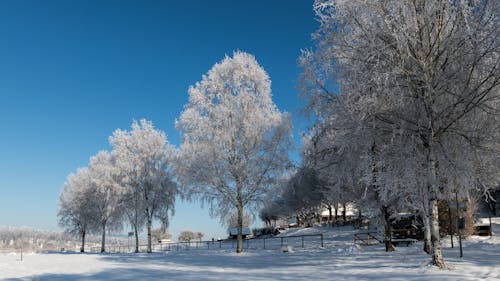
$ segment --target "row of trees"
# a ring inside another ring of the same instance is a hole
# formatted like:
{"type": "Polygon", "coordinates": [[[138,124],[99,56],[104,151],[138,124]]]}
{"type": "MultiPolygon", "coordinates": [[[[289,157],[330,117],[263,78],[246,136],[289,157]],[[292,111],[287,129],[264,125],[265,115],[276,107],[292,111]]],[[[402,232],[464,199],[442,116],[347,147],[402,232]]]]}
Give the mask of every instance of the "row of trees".
{"type": "Polygon", "coordinates": [[[197,83],[189,88],[189,101],[175,125],[183,137],[179,151],[169,145],[164,133],[155,130],[149,121],[133,122],[131,131],[116,130],[110,138],[112,152],[101,152],[91,158],[89,167],[80,169],[74,174],[69,175],[60,196],[59,218],[61,226],[82,236],[82,252],[86,233],[91,230],[102,231],[102,251],[106,251],[104,245],[106,230],[120,229],[126,220],[135,229],[136,251],[138,251],[138,234],[142,226],[147,225],[148,241],[148,252],[151,252],[151,227],[154,218],[160,219],[166,227],[169,213],[173,213],[176,195],[199,199],[209,204],[211,213],[238,229],[238,253],[242,252],[242,230],[245,223],[243,214],[259,207],[266,194],[273,189],[278,179],[289,166],[288,153],[291,142],[291,120],[287,114],[280,112],[272,101],[269,77],[252,55],[242,52],[235,52],[232,57],[226,57],[218,63],[197,83]],[[182,187],[182,194],[178,186],[182,187]]]}
{"type": "Polygon", "coordinates": [[[203,237],[204,237],[204,233],[200,232],[194,232],[189,230],[185,230],[180,233],[178,237],[178,241],[185,242],[190,242],[195,239],[198,239],[200,242],[203,237]]]}
{"type": "Polygon", "coordinates": [[[180,193],[177,184],[173,181],[172,164],[175,150],[168,143],[164,133],[155,129],[150,121],[142,120],[138,122],[133,122],[131,131],[116,130],[109,140],[112,147],[112,152],[102,151],[92,157],[88,167],[78,169],[76,173],[70,174],[65,182],[61,193],[58,217],[60,225],[69,232],[80,236],[82,240],[81,252],[84,251],[86,233],[93,232],[102,232],[101,252],[105,252],[105,236],[107,231],[120,230],[126,221],[133,227],[135,235],[135,251],[138,252],[139,241],[138,234],[143,226],[147,226],[147,251],[151,252],[152,223],[155,217],[162,222],[165,230],[168,223],[168,215],[174,212],[175,197],[180,193]]]}
{"type": "Polygon", "coordinates": [[[0,227],[0,250],[23,251],[32,251],[30,252],[45,250],[45,251],[50,250],[54,251],[59,250],[70,240],[69,236],[62,233],[53,231],[39,230],[29,227],[0,227]]]}
{"type": "MultiPolygon", "coordinates": [[[[314,116],[315,124],[303,149],[303,163],[289,185],[296,198],[332,202],[356,201],[358,207],[378,210],[386,218],[389,211],[409,210],[418,211],[423,216],[426,230],[425,251],[432,255],[432,263],[443,269],[445,265],[440,244],[438,209],[438,200],[451,200],[455,198],[467,198],[471,192],[480,192],[487,196],[488,190],[499,184],[500,120],[500,91],[498,1],[473,0],[469,1],[423,0],[406,1],[316,0],[313,7],[320,21],[320,28],[314,33],[315,49],[303,51],[300,61],[304,71],[301,77],[302,91],[308,102],[307,111],[314,116]],[[320,198],[297,196],[303,183],[308,185],[310,190],[317,190],[320,198]]],[[[282,197],[275,200],[291,201],[282,197]]]]}
{"type": "MultiPolygon", "coordinates": [[[[300,211],[323,204],[330,206],[354,201],[360,209],[379,212],[386,221],[391,211],[419,211],[425,221],[425,251],[432,255],[432,263],[443,269],[445,265],[440,245],[438,201],[469,197],[470,192],[481,192],[488,196],[488,190],[499,183],[500,149],[500,97],[498,1],[479,0],[461,1],[436,0],[391,1],[381,0],[315,0],[314,8],[321,25],[313,36],[317,46],[302,53],[300,61],[304,71],[300,78],[302,92],[308,103],[306,109],[316,123],[304,140],[302,165],[291,172],[288,156],[290,147],[291,123],[288,115],[279,111],[271,99],[270,78],[251,54],[236,52],[213,66],[202,80],[189,88],[189,101],[175,124],[183,140],[173,162],[158,160],[173,158],[164,148],[157,154],[148,154],[144,148],[158,142],[165,146],[167,142],[146,141],[147,145],[140,145],[146,137],[134,133],[134,126],[140,129],[149,123],[134,124],[132,132],[117,131],[111,138],[112,152],[96,158],[109,158],[117,173],[107,173],[122,187],[124,212],[136,231],[146,223],[149,231],[154,216],[166,221],[168,211],[172,211],[178,182],[187,198],[197,198],[209,204],[212,215],[217,216],[224,222],[235,212],[238,231],[238,252],[242,252],[242,234],[244,211],[251,212],[267,199],[267,205],[262,212],[269,219],[281,211],[300,211]],[[283,192],[277,192],[278,185],[284,185],[283,192]]],[[[84,186],[94,191],[82,197],[87,198],[98,192],[103,183],[93,183],[103,169],[94,169],[91,165],[70,176],[66,184],[70,190],[84,186]]],[[[101,209],[83,203],[78,194],[63,191],[61,206],[67,201],[82,204],[74,210],[94,211],[101,209]]],[[[75,225],[77,230],[86,229],[91,223],[75,220],[71,214],[62,214],[63,224],[75,225]]],[[[102,228],[114,219],[98,219],[102,228]]]]}

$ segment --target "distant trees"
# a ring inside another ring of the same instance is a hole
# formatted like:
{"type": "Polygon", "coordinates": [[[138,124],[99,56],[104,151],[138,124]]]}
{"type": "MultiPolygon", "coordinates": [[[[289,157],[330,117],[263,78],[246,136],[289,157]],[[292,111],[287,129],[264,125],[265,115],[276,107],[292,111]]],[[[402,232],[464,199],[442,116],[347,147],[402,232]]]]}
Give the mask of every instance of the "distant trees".
{"type": "Polygon", "coordinates": [[[183,242],[190,242],[197,237],[196,233],[192,231],[186,230],[181,232],[178,237],[178,241],[183,242]]]}
{"type": "Polygon", "coordinates": [[[311,226],[314,222],[320,220],[319,216],[324,208],[331,210],[330,216],[333,217],[332,209],[338,209],[340,204],[344,206],[348,201],[343,201],[347,196],[346,192],[334,192],[328,184],[328,182],[324,181],[316,171],[303,163],[297,170],[291,173],[290,177],[281,181],[280,188],[276,190],[274,194],[270,196],[259,213],[260,218],[269,226],[273,226],[278,221],[282,221],[294,217],[297,224],[311,226]]]}
{"type": "Polygon", "coordinates": [[[152,229],[151,234],[153,239],[157,241],[166,240],[168,240],[172,238],[172,235],[169,233],[165,232],[165,230],[161,228],[155,228],[157,229],[152,229]]]}
{"type": "Polygon", "coordinates": [[[16,249],[22,248],[25,252],[50,251],[57,251],[61,250],[61,246],[74,246],[75,242],[78,244],[82,241],[71,241],[71,237],[67,234],[56,231],[39,230],[31,227],[15,227],[10,226],[6,227],[0,227],[0,250],[17,248],[16,249]]]}
{"type": "Polygon", "coordinates": [[[202,232],[196,232],[195,234],[195,238],[198,239],[199,239],[200,242],[204,236],[204,233],[202,232]]]}
{"type": "Polygon", "coordinates": [[[210,204],[212,215],[218,215],[223,222],[229,214],[237,213],[238,242],[237,253],[242,252],[242,232],[244,211],[256,206],[261,202],[265,194],[272,189],[288,164],[288,150],[290,146],[291,124],[289,116],[279,111],[271,98],[270,80],[267,74],[252,55],[242,52],[234,52],[233,57],[227,57],[212,67],[202,80],[189,88],[189,101],[176,124],[177,129],[182,133],[182,142],[176,167],[176,171],[181,183],[188,188],[190,194],[210,204]]]}
{"type": "Polygon", "coordinates": [[[335,186],[342,186],[342,175],[359,180],[347,186],[361,187],[357,193],[366,196],[373,194],[372,200],[386,207],[397,203],[401,207],[420,210],[426,222],[428,249],[432,256],[432,263],[443,269],[445,265],[440,245],[438,217],[438,200],[450,198],[453,193],[465,198],[473,188],[485,191],[498,181],[498,172],[494,169],[499,157],[499,85],[500,81],[499,54],[499,30],[497,18],[499,6],[498,1],[364,1],[318,0],[313,5],[321,24],[314,36],[317,44],[314,50],[304,51],[300,61],[304,71],[302,77],[302,89],[309,101],[308,108],[316,117],[321,138],[330,139],[322,149],[334,153],[324,162],[338,171],[330,181],[335,186]],[[349,172],[360,175],[352,177],[349,172]]]}
{"type": "Polygon", "coordinates": [[[180,233],[177,239],[180,242],[190,242],[195,239],[198,239],[200,242],[204,236],[204,233],[202,232],[194,232],[189,230],[185,230],[180,233]]]}
{"type": "Polygon", "coordinates": [[[101,151],[90,159],[89,167],[78,169],[77,174],[70,174],[61,192],[58,217],[60,225],[65,228],[68,232],[80,235],[82,239],[82,253],[84,250],[85,236],[89,231],[102,233],[102,240],[101,251],[105,252],[105,232],[111,230],[121,230],[126,213],[130,223],[134,227],[136,239],[136,253],[138,249],[138,229],[146,224],[148,237],[148,246],[147,251],[151,252],[152,223],[154,218],[160,219],[165,228],[169,213],[173,215],[175,198],[179,193],[171,172],[171,160],[174,155],[174,149],[168,145],[165,134],[154,129],[152,123],[145,120],[139,122],[133,122],[131,131],[116,130],[110,140],[113,148],[112,152],[101,151]]]}

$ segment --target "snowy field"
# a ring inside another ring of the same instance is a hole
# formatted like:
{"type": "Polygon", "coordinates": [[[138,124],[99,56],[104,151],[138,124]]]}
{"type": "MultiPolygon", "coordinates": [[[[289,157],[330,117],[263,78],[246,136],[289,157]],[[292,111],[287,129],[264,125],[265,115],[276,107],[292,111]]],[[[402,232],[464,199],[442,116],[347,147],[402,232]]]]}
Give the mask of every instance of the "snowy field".
{"type": "MultiPolygon", "coordinates": [[[[500,240],[498,236],[488,237],[471,237],[464,242],[464,257],[460,259],[458,247],[450,248],[449,239],[443,239],[445,258],[450,270],[439,270],[429,265],[430,258],[421,251],[422,243],[397,248],[397,252],[385,253],[382,245],[368,247],[353,245],[352,238],[356,231],[336,228],[313,228],[309,229],[295,229],[284,235],[323,233],[325,237],[325,247],[293,248],[292,252],[284,253],[280,248],[251,250],[239,255],[228,249],[205,250],[197,249],[146,254],[85,254],[75,253],[25,254],[21,262],[19,254],[0,254],[0,280],[7,280],[315,280],[467,280],[500,280],[500,240]]],[[[498,234],[500,220],[496,219],[495,230],[498,234]]]]}

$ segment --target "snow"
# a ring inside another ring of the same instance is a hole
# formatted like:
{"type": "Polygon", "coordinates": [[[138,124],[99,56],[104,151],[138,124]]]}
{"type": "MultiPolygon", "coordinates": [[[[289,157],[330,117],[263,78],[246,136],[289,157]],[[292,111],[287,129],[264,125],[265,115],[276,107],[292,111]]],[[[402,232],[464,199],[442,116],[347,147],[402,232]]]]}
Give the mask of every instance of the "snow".
{"type": "MultiPolygon", "coordinates": [[[[284,246],[292,251],[283,251],[283,247],[271,247],[272,242],[281,239],[267,241],[270,249],[251,249],[238,256],[232,249],[195,249],[147,254],[91,254],[69,253],[24,254],[22,262],[19,254],[6,253],[0,255],[0,280],[7,280],[236,280],[409,280],[500,280],[500,236],[484,237],[473,236],[463,241],[464,249],[464,257],[460,259],[458,247],[450,248],[449,238],[443,239],[444,254],[449,270],[439,270],[429,265],[430,257],[422,252],[421,242],[405,247],[397,247],[396,252],[385,253],[382,245],[367,247],[352,244],[353,234],[357,232],[347,227],[339,228],[323,227],[305,229],[295,228],[283,233],[280,237],[308,234],[324,234],[325,247],[312,246],[304,248],[284,246]]],[[[495,218],[494,233],[500,233],[500,218],[495,218]]]]}

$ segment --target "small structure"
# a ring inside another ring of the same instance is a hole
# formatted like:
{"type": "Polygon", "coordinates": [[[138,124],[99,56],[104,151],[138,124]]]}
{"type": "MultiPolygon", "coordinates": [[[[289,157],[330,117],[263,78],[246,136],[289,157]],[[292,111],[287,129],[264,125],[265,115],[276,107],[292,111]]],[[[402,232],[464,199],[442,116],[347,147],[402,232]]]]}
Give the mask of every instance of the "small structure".
{"type": "Polygon", "coordinates": [[[174,242],[170,239],[159,239],[158,242],[160,244],[167,244],[172,243],[174,242]]]}
{"type": "Polygon", "coordinates": [[[398,213],[400,214],[395,214],[390,217],[389,221],[391,225],[392,231],[392,240],[393,244],[406,243],[407,246],[411,243],[418,241],[423,240],[424,236],[423,225],[422,218],[418,216],[413,214],[403,213],[398,213]]]}
{"type": "Polygon", "coordinates": [[[487,218],[479,218],[474,225],[474,233],[475,235],[484,236],[491,236],[492,234],[491,224],[489,219],[487,218]]]}
{"type": "MultiPolygon", "coordinates": [[[[242,230],[243,239],[251,238],[249,237],[253,236],[251,231],[250,228],[246,227],[245,226],[242,230]]],[[[237,239],[237,236],[238,232],[237,228],[230,228],[229,235],[229,239],[237,239]]]]}

